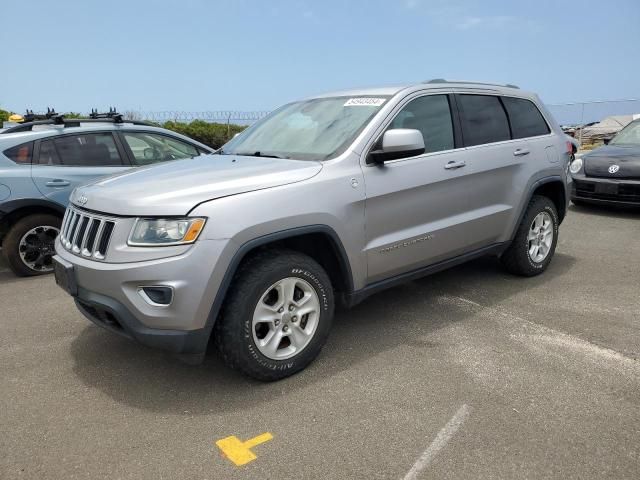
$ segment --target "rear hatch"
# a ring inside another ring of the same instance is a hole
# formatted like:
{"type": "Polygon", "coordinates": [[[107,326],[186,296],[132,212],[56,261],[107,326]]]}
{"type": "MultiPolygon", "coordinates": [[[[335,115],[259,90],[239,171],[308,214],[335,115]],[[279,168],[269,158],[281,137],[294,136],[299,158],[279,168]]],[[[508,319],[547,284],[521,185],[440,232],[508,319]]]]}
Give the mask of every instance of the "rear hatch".
{"type": "Polygon", "coordinates": [[[640,179],[640,146],[617,146],[609,145],[597,149],[583,157],[585,172],[587,176],[609,178],[640,179]]]}

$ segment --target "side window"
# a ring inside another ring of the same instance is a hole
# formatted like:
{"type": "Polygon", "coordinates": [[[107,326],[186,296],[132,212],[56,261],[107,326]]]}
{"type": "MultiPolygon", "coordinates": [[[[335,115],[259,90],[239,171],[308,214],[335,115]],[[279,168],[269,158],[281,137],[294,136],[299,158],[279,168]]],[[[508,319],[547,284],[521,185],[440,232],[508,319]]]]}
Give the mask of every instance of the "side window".
{"type": "Polygon", "coordinates": [[[33,142],[29,142],[16,146],[12,147],[4,151],[4,155],[14,162],[20,164],[29,164],[32,162],[33,146],[33,142]]]}
{"type": "Polygon", "coordinates": [[[451,113],[448,99],[446,95],[430,95],[417,98],[408,103],[398,114],[390,124],[389,129],[400,128],[416,129],[421,131],[425,142],[425,149],[426,153],[454,149],[454,137],[451,113]]]}
{"type": "Polygon", "coordinates": [[[470,146],[510,140],[511,136],[507,116],[499,98],[495,96],[477,95],[467,95],[463,94],[458,96],[464,141],[466,146],[470,146]]]}
{"type": "Polygon", "coordinates": [[[43,165],[60,165],[61,163],[56,150],[53,140],[43,140],[40,144],[40,149],[39,153],[38,164],[43,165]]]}
{"type": "Polygon", "coordinates": [[[530,100],[508,97],[502,97],[502,99],[508,114],[513,136],[516,139],[544,135],[550,133],[549,127],[544,118],[536,106],[530,100]]]}
{"type": "Polygon", "coordinates": [[[147,165],[155,163],[177,159],[190,158],[200,154],[197,148],[190,144],[168,136],[147,132],[124,132],[123,134],[126,142],[131,150],[136,165],[147,165]]]}
{"type": "Polygon", "coordinates": [[[42,142],[39,160],[39,164],[73,166],[122,166],[123,162],[111,133],[93,133],[89,134],[65,135],[46,142],[42,142]]]}

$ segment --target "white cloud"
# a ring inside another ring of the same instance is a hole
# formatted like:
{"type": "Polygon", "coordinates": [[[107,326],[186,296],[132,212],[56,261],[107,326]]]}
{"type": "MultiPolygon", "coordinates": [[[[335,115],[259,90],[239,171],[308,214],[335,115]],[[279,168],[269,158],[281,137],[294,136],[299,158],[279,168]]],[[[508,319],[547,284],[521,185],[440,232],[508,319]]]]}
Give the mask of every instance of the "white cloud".
{"type": "Polygon", "coordinates": [[[507,16],[501,15],[499,16],[471,16],[463,17],[460,21],[455,24],[456,28],[463,30],[467,30],[475,28],[498,28],[503,27],[516,20],[516,18],[512,16],[507,16]]]}

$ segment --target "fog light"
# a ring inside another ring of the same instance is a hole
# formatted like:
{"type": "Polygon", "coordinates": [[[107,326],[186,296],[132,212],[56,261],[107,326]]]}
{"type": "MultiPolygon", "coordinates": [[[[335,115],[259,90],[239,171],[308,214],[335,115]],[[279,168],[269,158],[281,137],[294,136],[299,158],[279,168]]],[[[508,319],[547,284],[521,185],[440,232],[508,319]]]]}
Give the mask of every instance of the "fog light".
{"type": "Polygon", "coordinates": [[[171,287],[163,286],[147,286],[143,287],[139,287],[138,292],[145,301],[151,305],[156,306],[166,306],[170,305],[173,299],[173,290],[171,287]]]}

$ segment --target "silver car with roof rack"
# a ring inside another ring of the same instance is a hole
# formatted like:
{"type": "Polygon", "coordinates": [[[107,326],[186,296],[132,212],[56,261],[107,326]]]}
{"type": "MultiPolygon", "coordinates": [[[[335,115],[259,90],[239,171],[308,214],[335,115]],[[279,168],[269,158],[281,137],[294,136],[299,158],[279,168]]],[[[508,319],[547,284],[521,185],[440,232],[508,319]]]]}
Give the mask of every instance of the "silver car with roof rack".
{"type": "Polygon", "coordinates": [[[193,157],[215,151],[206,145],[177,133],[143,122],[125,119],[113,109],[105,113],[92,112],[89,118],[68,118],[49,109],[46,115],[36,115],[28,111],[23,121],[0,131],[0,239],[3,257],[10,268],[18,275],[28,276],[53,272],[54,239],[60,231],[61,221],[71,193],[75,187],[101,177],[120,173],[133,167],[150,165],[171,160],[193,157]]]}

